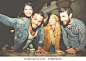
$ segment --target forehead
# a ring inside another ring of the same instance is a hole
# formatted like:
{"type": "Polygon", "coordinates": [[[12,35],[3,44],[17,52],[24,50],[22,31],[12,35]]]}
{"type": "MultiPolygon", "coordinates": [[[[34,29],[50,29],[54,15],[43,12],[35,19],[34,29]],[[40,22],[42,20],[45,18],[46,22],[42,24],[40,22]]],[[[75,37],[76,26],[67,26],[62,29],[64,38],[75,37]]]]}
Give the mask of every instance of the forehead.
{"type": "Polygon", "coordinates": [[[52,16],[50,18],[54,19],[56,18],[52,16]]]}
{"type": "Polygon", "coordinates": [[[39,20],[43,20],[43,17],[39,14],[36,13],[32,16],[35,18],[39,20]]]}
{"type": "Polygon", "coordinates": [[[68,15],[67,11],[63,12],[62,13],[61,11],[60,16],[67,15],[68,15]]]}
{"type": "Polygon", "coordinates": [[[27,8],[28,9],[32,9],[32,6],[27,5],[23,8],[26,9],[27,8]]]}

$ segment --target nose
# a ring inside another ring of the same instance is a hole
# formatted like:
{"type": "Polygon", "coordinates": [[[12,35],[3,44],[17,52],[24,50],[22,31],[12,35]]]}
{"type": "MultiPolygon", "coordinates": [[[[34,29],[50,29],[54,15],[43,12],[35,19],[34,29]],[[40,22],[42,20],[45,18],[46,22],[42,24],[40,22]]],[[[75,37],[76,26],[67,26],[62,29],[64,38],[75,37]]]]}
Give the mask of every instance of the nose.
{"type": "Polygon", "coordinates": [[[38,21],[35,21],[35,24],[38,24],[38,21]]]}
{"type": "Polygon", "coordinates": [[[27,12],[30,12],[30,10],[27,10],[27,12]]]}
{"type": "Polygon", "coordinates": [[[28,9],[27,12],[31,12],[32,11],[28,9]]]}

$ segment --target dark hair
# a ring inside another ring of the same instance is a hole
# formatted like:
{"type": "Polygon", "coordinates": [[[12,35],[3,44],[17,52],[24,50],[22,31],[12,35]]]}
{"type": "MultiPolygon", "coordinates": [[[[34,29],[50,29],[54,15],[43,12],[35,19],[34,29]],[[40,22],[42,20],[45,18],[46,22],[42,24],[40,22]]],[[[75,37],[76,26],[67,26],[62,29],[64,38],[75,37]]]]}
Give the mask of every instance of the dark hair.
{"type": "Polygon", "coordinates": [[[67,11],[68,15],[71,13],[73,13],[73,11],[71,7],[63,7],[59,9],[60,14],[62,12],[63,12],[67,11]]]}
{"type": "MultiPolygon", "coordinates": [[[[32,16],[36,13],[41,15],[43,18],[44,21],[44,14],[42,11],[37,11],[33,13],[32,16]]],[[[42,21],[43,24],[45,22],[43,21],[42,21]]]]}
{"type": "Polygon", "coordinates": [[[23,12],[26,5],[31,6],[34,11],[34,9],[33,4],[28,2],[26,2],[22,7],[19,13],[18,18],[26,16],[25,15],[23,12]]]}
{"type": "Polygon", "coordinates": [[[33,13],[32,16],[36,13],[39,14],[44,18],[44,13],[41,11],[37,11],[33,13]]]}

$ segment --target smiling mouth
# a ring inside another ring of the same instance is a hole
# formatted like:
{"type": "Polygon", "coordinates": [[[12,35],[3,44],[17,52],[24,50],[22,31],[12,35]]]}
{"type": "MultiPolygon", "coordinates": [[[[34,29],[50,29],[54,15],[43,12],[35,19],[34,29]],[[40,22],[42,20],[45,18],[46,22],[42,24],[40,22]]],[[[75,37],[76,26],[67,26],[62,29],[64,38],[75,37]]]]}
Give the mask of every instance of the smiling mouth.
{"type": "Polygon", "coordinates": [[[34,23],[34,27],[37,27],[36,23],[35,25],[34,23]]]}
{"type": "Polygon", "coordinates": [[[31,15],[31,13],[27,13],[27,15],[31,15]]]}
{"type": "Polygon", "coordinates": [[[66,23],[66,21],[63,21],[63,23],[66,23]]]}

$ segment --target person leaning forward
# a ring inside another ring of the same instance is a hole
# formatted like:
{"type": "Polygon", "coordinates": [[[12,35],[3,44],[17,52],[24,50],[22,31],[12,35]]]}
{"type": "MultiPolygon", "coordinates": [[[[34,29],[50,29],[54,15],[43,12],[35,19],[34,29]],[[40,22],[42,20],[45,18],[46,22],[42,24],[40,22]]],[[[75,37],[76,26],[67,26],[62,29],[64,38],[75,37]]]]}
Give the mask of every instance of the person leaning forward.
{"type": "Polygon", "coordinates": [[[27,48],[28,44],[29,45],[32,41],[33,43],[35,47],[34,47],[37,51],[36,52],[38,52],[38,50],[39,50],[43,49],[41,48],[43,45],[43,43],[44,39],[43,41],[44,37],[43,39],[44,35],[42,28],[43,30],[42,26],[43,20],[44,17],[43,12],[38,12],[34,13],[30,21],[30,19],[27,19],[27,21],[25,21],[21,18],[11,18],[7,16],[0,14],[0,22],[1,22],[6,25],[9,26],[14,27],[15,31],[14,44],[14,51],[18,51],[22,49],[27,48]]]}
{"type": "Polygon", "coordinates": [[[86,40],[85,39],[86,35],[85,37],[86,33],[85,34],[86,29],[85,25],[81,20],[74,18],[72,18],[73,12],[71,7],[62,7],[62,9],[61,7],[59,11],[60,13],[60,17],[62,24],[61,25],[62,33],[62,37],[65,45],[67,49],[65,51],[68,53],[77,54],[75,53],[79,54],[83,54],[86,53],[86,40]]]}

